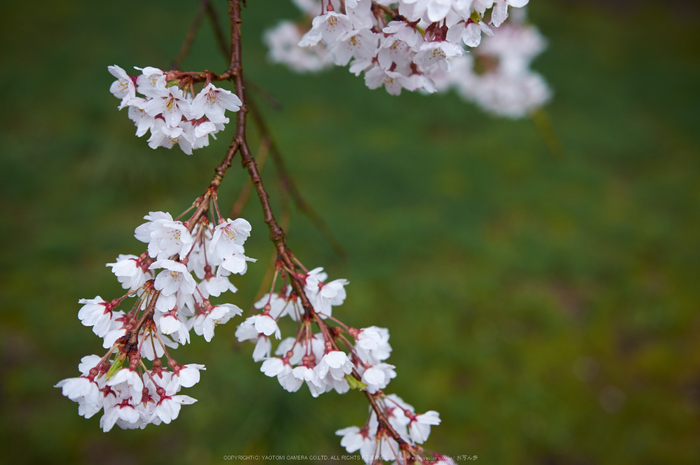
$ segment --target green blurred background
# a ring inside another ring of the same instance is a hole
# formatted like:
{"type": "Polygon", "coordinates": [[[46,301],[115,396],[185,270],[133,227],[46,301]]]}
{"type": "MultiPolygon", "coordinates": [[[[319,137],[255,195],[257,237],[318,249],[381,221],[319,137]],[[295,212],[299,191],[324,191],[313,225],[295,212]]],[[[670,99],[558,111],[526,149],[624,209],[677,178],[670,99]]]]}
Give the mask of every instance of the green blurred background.
{"type": "MultiPolygon", "coordinates": [[[[308,267],[325,266],[332,278],[349,278],[348,299],[334,314],[354,327],[376,325],[390,328],[398,376],[388,387],[420,411],[439,410],[442,420],[425,446],[450,455],[477,455],[481,464],[621,464],[700,463],[700,272],[699,97],[700,11],[696,3],[532,1],[528,15],[549,40],[549,49],[534,63],[556,92],[547,112],[563,147],[563,155],[552,155],[534,121],[494,119],[453,95],[427,96],[405,93],[398,98],[368,88],[344,69],[303,77],[266,62],[261,31],[298,13],[289,2],[249,2],[244,12],[245,73],[281,103],[281,112],[259,103],[302,193],[333,229],[349,254],[340,260],[305,217],[293,208],[289,244],[308,267]]],[[[52,386],[61,379],[76,376],[80,357],[102,351],[100,341],[76,319],[79,298],[119,296],[120,287],[105,264],[121,253],[140,253],[144,246],[133,238],[133,230],[150,209],[181,213],[207,185],[234,128],[230,127],[212,146],[187,157],[178,150],[150,150],[109,92],[108,65],[170,67],[197,8],[197,1],[80,1],[3,4],[0,76],[3,86],[0,172],[1,306],[0,461],[7,463],[222,463],[224,454],[342,454],[335,430],[365,421],[367,402],[358,392],[312,399],[306,388],[289,395],[251,361],[252,346],[235,343],[235,321],[220,327],[209,345],[199,337],[175,353],[181,363],[206,363],[201,383],[185,392],[199,400],[170,425],[150,426],[143,431],[99,430],[99,415],[87,420],[77,416],[77,406],[52,386]]],[[[260,259],[244,277],[233,279],[240,292],[228,300],[249,309],[271,253],[258,205],[253,200],[242,215],[254,223],[247,253],[260,259]]],[[[224,70],[209,26],[205,23],[183,68],[224,70]]],[[[229,209],[245,177],[237,162],[224,183],[219,204],[229,209]]],[[[264,170],[276,205],[280,205],[273,164],[264,170]]]]}

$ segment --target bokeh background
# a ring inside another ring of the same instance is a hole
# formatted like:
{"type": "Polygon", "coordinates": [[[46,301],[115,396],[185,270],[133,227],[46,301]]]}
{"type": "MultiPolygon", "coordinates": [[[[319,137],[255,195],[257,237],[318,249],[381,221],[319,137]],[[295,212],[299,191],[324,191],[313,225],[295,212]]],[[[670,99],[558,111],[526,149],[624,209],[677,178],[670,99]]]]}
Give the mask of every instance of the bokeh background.
{"type": "MultiPolygon", "coordinates": [[[[322,216],[348,251],[345,259],[338,257],[308,220],[292,206],[289,243],[307,267],[325,266],[332,278],[349,278],[348,299],[334,314],[355,327],[376,325],[390,328],[398,376],[388,388],[422,411],[439,410],[442,420],[425,446],[450,455],[474,455],[487,464],[700,464],[700,246],[699,7],[692,2],[532,0],[528,15],[549,40],[549,48],[533,65],[553,87],[556,96],[546,109],[550,124],[492,118],[452,94],[428,96],[405,93],[398,98],[370,89],[343,68],[312,76],[299,76],[266,61],[262,30],[298,13],[290,3],[249,1],[244,13],[245,73],[280,103],[278,111],[257,100],[305,198],[322,216]],[[562,151],[551,151],[545,141],[559,138],[562,151]]],[[[306,388],[289,395],[251,360],[252,346],[235,342],[235,321],[220,327],[209,345],[199,338],[176,352],[178,361],[207,364],[201,382],[186,393],[200,400],[171,424],[105,434],[98,428],[99,415],[86,421],[53,384],[76,375],[80,357],[101,351],[101,342],[77,320],[78,298],[119,296],[120,287],[105,265],[121,253],[141,253],[132,231],[150,209],[180,213],[203,191],[222,156],[233,126],[210,147],[188,158],[178,150],[150,150],[110,94],[107,65],[169,67],[197,10],[197,1],[73,1],[3,4],[1,57],[0,254],[0,354],[0,463],[222,463],[225,454],[343,454],[334,430],[365,422],[367,405],[359,392],[312,399],[306,388]]],[[[240,291],[229,300],[249,310],[271,252],[258,205],[252,200],[243,213],[254,225],[247,252],[259,259],[246,276],[234,280],[240,291]]],[[[224,70],[211,30],[205,22],[183,68],[224,70]]],[[[236,163],[224,183],[220,206],[229,209],[245,177],[236,163]]],[[[273,164],[264,171],[277,206],[281,206],[273,164]]]]}

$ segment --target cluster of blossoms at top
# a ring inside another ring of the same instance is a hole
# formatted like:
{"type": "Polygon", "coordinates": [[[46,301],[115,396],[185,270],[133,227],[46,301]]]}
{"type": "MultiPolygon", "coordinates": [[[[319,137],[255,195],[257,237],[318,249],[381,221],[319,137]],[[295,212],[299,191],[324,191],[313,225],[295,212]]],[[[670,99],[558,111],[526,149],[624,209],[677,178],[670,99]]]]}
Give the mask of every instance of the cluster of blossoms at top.
{"type": "Polygon", "coordinates": [[[529,70],[530,60],[544,49],[544,42],[534,27],[515,25],[501,38],[488,45],[490,39],[499,37],[500,30],[493,34],[509,15],[509,7],[524,7],[529,0],[345,0],[294,0],[301,10],[313,18],[311,29],[304,33],[302,28],[289,21],[284,21],[266,33],[265,39],[269,47],[272,61],[286,64],[296,71],[317,71],[331,64],[346,66],[356,75],[363,73],[366,85],[372,89],[384,86],[389,94],[399,95],[402,89],[430,92],[442,91],[451,86],[456,87],[461,96],[478,104],[488,111],[502,116],[519,117],[549,100],[550,92],[542,78],[529,70]],[[528,36],[526,46],[519,42],[522,36],[528,36]],[[513,33],[513,28],[522,30],[513,33]]]}
{"type": "Polygon", "coordinates": [[[534,26],[524,24],[524,12],[519,10],[512,20],[500,27],[494,36],[485,37],[480,46],[471,53],[459,57],[452,62],[452,72],[434,76],[434,83],[440,92],[452,87],[466,100],[474,102],[487,111],[500,116],[519,118],[545,104],[551,97],[551,90],[541,76],[530,69],[530,62],[545,49],[546,41],[534,26]]]}
{"type": "Polygon", "coordinates": [[[109,72],[118,79],[112,83],[110,90],[115,97],[121,99],[119,110],[128,106],[128,116],[137,126],[136,134],[139,138],[150,131],[149,146],[154,149],[161,146],[168,148],[178,145],[185,154],[192,155],[192,150],[208,146],[209,137],[224,129],[229,120],[225,115],[225,110],[238,111],[242,103],[238,97],[230,91],[216,87],[209,83],[195,95],[190,85],[188,91],[183,91],[178,84],[187,84],[185,79],[180,80],[175,72],[166,73],[160,69],[151,67],[135,68],[143,72],[138,76],[130,76],[117,65],[108,67],[109,72]],[[136,96],[137,92],[144,97],[136,96]]]}
{"type": "Polygon", "coordinates": [[[227,291],[237,291],[229,279],[230,274],[245,274],[249,258],[245,256],[244,244],[251,231],[251,225],[245,219],[221,220],[214,227],[205,216],[190,224],[173,219],[168,212],[152,212],[144,218],[147,222],[135,229],[136,239],[148,244],[147,251],[140,255],[120,255],[115,263],[108,264],[126,291],[125,295],[108,302],[99,297],[79,300],[83,306],[77,314],[83,325],[91,327],[96,335],[103,338],[103,347],[108,350],[102,358],[96,355],[84,357],[79,367],[82,376],[61,381],[55,386],[62,388],[63,394],[79,404],[79,413],[87,418],[105,409],[99,425],[107,432],[116,424],[123,428],[143,428],[149,424],[167,423],[178,417],[180,406],[196,402],[192,397],[177,394],[181,387],[190,387],[199,381],[199,371],[205,368],[199,364],[179,365],[167,350],[189,342],[191,329],[209,342],[214,334],[214,327],[241,313],[241,309],[231,303],[214,304],[209,300],[227,291]],[[129,312],[116,310],[127,297],[137,298],[129,312]],[[166,365],[161,360],[165,355],[166,365]]]}
{"type": "MultiPolygon", "coordinates": [[[[416,454],[422,454],[423,450],[416,447],[429,437],[431,425],[440,424],[439,414],[434,411],[416,415],[414,408],[394,395],[385,395],[382,391],[396,375],[395,366],[386,362],[392,350],[387,329],[374,326],[358,329],[347,326],[332,316],[333,307],[343,304],[346,297],[345,287],[349,281],[342,279],[326,282],[328,277],[321,267],[295,276],[304,283],[303,292],[318,318],[313,317],[303,307],[300,297],[290,285],[282,285],[279,292],[271,292],[255,304],[260,313],[250,317],[240,324],[236,332],[239,341],[252,341],[255,345],[253,360],[262,362],[261,371],[269,377],[276,377],[281,386],[289,392],[296,392],[305,384],[314,398],[333,390],[343,395],[352,388],[365,390],[375,398],[376,405],[389,423],[385,425],[378,421],[376,412],[372,411],[367,423],[363,428],[351,427],[336,432],[343,437],[341,444],[350,453],[359,451],[366,463],[374,463],[378,460],[401,460],[401,448],[389,428],[416,454]],[[279,320],[286,316],[297,323],[297,330],[293,337],[282,338],[279,320]],[[280,340],[273,354],[272,337],[280,340]],[[328,321],[334,321],[341,326],[329,327],[328,321]],[[318,325],[319,331],[313,332],[314,322],[318,325]]],[[[414,455],[430,462],[452,463],[449,459],[434,453],[428,459],[421,455],[414,455]]]]}

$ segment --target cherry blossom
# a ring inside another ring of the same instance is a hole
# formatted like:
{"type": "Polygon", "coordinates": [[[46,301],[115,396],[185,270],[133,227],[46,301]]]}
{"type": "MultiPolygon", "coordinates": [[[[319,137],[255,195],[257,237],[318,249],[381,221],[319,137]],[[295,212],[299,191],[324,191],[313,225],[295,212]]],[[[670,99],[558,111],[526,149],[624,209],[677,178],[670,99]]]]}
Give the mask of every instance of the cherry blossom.
{"type": "Polygon", "coordinates": [[[229,121],[224,115],[226,110],[237,112],[242,104],[240,99],[233,93],[225,89],[217,88],[213,84],[209,83],[195,96],[191,104],[191,114],[190,119],[198,119],[206,116],[211,123],[223,123],[229,121]]]}
{"type": "Polygon", "coordinates": [[[114,81],[110,87],[110,92],[116,97],[122,99],[119,108],[120,110],[125,106],[129,105],[132,100],[136,98],[136,87],[134,81],[121,67],[116,65],[112,66],[108,66],[108,70],[113,76],[117,78],[117,81],[114,81]]]}

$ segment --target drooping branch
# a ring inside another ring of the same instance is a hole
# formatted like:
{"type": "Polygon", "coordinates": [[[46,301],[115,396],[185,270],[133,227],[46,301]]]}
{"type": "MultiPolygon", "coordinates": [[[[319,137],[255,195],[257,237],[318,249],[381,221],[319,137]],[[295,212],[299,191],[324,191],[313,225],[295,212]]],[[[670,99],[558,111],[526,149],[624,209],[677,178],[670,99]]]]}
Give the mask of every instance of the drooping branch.
{"type": "Polygon", "coordinates": [[[324,237],[339,256],[344,257],[346,253],[345,249],[335,236],[332,231],[317,212],[307,203],[301,194],[296,184],[286,168],[281,152],[271,137],[267,127],[257,107],[251,99],[248,103],[251,116],[256,127],[262,138],[268,142],[271,154],[278,170],[282,189],[290,195],[301,212],[307,216],[312,223],[324,237]]]}
{"type": "Polygon", "coordinates": [[[201,0],[199,8],[194,20],[186,36],[181,49],[177,57],[171,65],[171,69],[179,69],[186,56],[188,55],[190,49],[202,20],[207,7],[207,0],[201,0]]]}
{"type": "Polygon", "coordinates": [[[228,58],[231,54],[230,50],[226,42],[226,38],[222,28],[219,22],[218,16],[211,3],[209,0],[202,0],[206,7],[206,11],[212,25],[218,46],[224,57],[228,58]]]}
{"type": "MultiPolygon", "coordinates": [[[[261,203],[265,222],[268,226],[270,233],[270,239],[274,244],[277,251],[278,261],[289,270],[294,270],[298,268],[291,253],[287,248],[285,233],[276,220],[256,162],[251,153],[246,140],[246,119],[249,108],[244,86],[241,44],[241,15],[240,0],[229,0],[229,13],[231,21],[231,66],[229,71],[233,77],[235,92],[241,100],[242,104],[237,116],[237,127],[233,145],[237,142],[243,166],[248,170],[250,179],[261,203]]],[[[323,334],[326,341],[336,350],[340,350],[330,328],[316,311],[310,302],[304,290],[304,274],[289,273],[291,286],[300,300],[306,319],[316,322],[323,334]]],[[[382,425],[393,439],[398,443],[402,451],[407,451],[410,456],[414,455],[412,448],[391,425],[384,414],[382,408],[377,404],[372,395],[367,395],[371,406],[382,425]]],[[[361,382],[361,376],[353,369],[352,376],[361,382]]]]}

